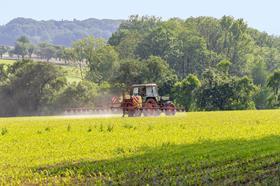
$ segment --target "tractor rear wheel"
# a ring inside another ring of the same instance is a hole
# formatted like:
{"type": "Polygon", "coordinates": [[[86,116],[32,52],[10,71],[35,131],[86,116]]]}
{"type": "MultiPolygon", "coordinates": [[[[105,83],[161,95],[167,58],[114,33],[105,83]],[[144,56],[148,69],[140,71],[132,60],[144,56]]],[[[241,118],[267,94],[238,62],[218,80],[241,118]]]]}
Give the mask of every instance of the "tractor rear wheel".
{"type": "Polygon", "coordinates": [[[172,116],[176,114],[176,110],[175,106],[171,103],[170,103],[166,105],[165,105],[164,109],[165,113],[165,115],[170,116],[172,116]]]}

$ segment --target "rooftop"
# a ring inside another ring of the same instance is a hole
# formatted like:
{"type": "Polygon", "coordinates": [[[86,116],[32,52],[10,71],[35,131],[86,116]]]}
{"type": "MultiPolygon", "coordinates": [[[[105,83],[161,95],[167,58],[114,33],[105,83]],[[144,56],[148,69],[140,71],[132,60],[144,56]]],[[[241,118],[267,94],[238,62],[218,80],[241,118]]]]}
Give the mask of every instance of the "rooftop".
{"type": "Polygon", "coordinates": [[[150,83],[146,84],[133,84],[132,87],[140,87],[147,86],[145,87],[152,86],[157,86],[157,84],[153,83],[150,83]]]}

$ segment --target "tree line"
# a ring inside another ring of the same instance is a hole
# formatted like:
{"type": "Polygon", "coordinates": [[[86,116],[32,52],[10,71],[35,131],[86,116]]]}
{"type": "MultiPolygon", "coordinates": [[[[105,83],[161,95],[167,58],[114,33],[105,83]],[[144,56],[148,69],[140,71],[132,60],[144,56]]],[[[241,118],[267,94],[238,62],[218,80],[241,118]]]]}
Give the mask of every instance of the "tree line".
{"type": "MultiPolygon", "coordinates": [[[[58,72],[49,76],[57,77],[59,81],[53,84],[45,83],[46,89],[41,89],[36,93],[41,101],[32,102],[34,112],[41,109],[50,110],[57,108],[74,107],[87,105],[94,107],[102,96],[111,92],[116,89],[123,88],[135,83],[158,83],[160,95],[171,97],[175,103],[189,111],[204,110],[234,110],[279,108],[280,68],[280,38],[249,28],[243,19],[235,19],[229,16],[225,16],[220,19],[209,17],[190,18],[186,20],[176,18],[164,21],[156,17],[149,17],[131,16],[128,20],[122,23],[119,28],[107,41],[90,36],[74,42],[70,48],[52,46],[54,50],[52,57],[57,57],[66,63],[76,65],[79,69],[82,81],[74,85],[62,80],[64,75],[59,73],[59,69],[43,70],[37,75],[51,72],[58,72]],[[41,104],[42,108],[34,108],[41,104]],[[44,90],[49,93],[45,96],[44,90]]],[[[41,65],[47,68],[55,68],[42,63],[22,62],[18,61],[15,65],[8,67],[2,67],[2,74],[0,94],[7,98],[9,94],[2,94],[6,87],[13,87],[11,83],[23,75],[17,76],[17,68],[27,68],[18,70],[23,73],[33,74],[27,71],[32,69],[23,66],[28,65],[34,66],[41,65]]],[[[27,40],[19,38],[14,49],[27,47],[24,54],[19,56],[23,59],[30,54],[31,50],[27,40]]],[[[30,78],[20,80],[24,81],[34,81],[36,74],[30,78]]],[[[15,86],[20,89],[16,92],[24,92],[26,86],[22,87],[15,86]]],[[[30,84],[29,91],[33,92],[33,88],[30,84]]],[[[29,105],[24,103],[23,107],[29,105]]],[[[37,52],[39,56],[43,55],[37,52]]]]}

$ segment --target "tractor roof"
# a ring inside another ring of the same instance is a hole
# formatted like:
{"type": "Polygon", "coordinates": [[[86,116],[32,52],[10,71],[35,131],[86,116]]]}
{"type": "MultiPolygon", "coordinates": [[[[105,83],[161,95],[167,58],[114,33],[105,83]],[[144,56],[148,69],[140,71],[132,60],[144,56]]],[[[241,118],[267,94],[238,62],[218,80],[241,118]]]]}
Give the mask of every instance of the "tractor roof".
{"type": "Polygon", "coordinates": [[[150,87],[153,86],[151,87],[157,86],[155,83],[151,83],[147,84],[133,84],[132,87],[150,87]]]}

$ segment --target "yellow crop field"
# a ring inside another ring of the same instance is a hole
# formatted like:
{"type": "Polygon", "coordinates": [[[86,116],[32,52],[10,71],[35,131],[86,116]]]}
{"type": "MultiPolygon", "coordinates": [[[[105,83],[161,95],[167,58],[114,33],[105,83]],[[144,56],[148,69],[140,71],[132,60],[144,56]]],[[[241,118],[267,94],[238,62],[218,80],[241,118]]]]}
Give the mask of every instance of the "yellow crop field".
{"type": "Polygon", "coordinates": [[[248,111],[214,112],[180,113],[173,117],[122,118],[118,117],[105,118],[87,117],[34,117],[0,118],[0,185],[22,185],[37,184],[41,185],[64,184],[95,184],[154,185],[172,185],[211,184],[215,185],[258,184],[278,185],[280,181],[280,111],[275,109],[270,111],[248,111]]]}

